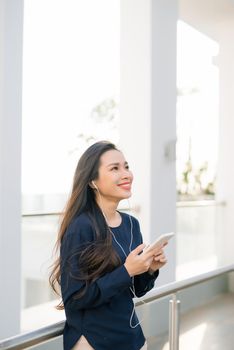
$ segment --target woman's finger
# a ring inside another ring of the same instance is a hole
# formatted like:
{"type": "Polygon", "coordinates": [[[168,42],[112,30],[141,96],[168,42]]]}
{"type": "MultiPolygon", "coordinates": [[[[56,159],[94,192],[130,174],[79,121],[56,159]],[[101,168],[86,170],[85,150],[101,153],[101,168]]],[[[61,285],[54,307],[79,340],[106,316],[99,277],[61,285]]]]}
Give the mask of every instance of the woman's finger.
{"type": "Polygon", "coordinates": [[[160,255],[154,257],[154,261],[160,261],[161,259],[165,259],[165,255],[164,254],[160,254],[160,255]]]}
{"type": "Polygon", "coordinates": [[[138,246],[133,250],[131,251],[133,252],[129,253],[136,256],[142,252],[146,245],[143,243],[138,246]]]}
{"type": "Polygon", "coordinates": [[[155,253],[154,256],[158,256],[165,253],[164,252],[161,248],[161,250],[155,253]]]}
{"type": "Polygon", "coordinates": [[[146,260],[151,259],[149,258],[154,258],[155,254],[154,250],[146,250],[148,251],[143,251],[143,254],[142,252],[141,257],[145,259],[146,260]]]}

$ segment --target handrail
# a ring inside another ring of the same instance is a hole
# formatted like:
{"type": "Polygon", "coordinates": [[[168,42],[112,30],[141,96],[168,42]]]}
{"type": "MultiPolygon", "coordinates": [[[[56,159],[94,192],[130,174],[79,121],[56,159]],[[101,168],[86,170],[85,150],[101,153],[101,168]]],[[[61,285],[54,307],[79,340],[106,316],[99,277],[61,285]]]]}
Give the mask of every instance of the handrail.
{"type": "Polygon", "coordinates": [[[0,341],[0,349],[3,350],[11,349],[12,350],[17,350],[24,349],[31,346],[36,345],[37,345],[43,342],[54,338],[61,335],[64,327],[65,321],[61,321],[51,325],[37,329],[33,331],[11,337],[2,341],[0,341]]]}
{"type": "MultiPolygon", "coordinates": [[[[20,216],[24,217],[22,218],[33,217],[52,216],[58,216],[62,215],[62,212],[60,211],[55,211],[53,212],[46,212],[24,213],[20,216]]],[[[120,211],[131,212],[129,211],[138,212],[140,208],[140,207],[136,205],[130,208],[119,208],[120,211]]]]}
{"type": "MultiPolygon", "coordinates": [[[[219,201],[207,199],[208,200],[188,200],[178,201],[176,202],[176,206],[177,208],[190,207],[200,207],[219,206],[226,206],[226,202],[224,201],[219,201]]],[[[34,212],[28,213],[24,213],[23,212],[22,217],[32,217],[51,216],[59,216],[63,213],[60,211],[56,211],[52,212],[38,212],[32,213],[34,212]]],[[[131,208],[121,208],[118,210],[139,212],[140,210],[140,205],[136,205],[131,208]]]]}
{"type": "Polygon", "coordinates": [[[146,297],[142,297],[136,304],[136,306],[141,305],[144,303],[148,303],[160,298],[162,298],[180,291],[202,283],[214,278],[215,278],[226,273],[228,273],[234,271],[234,264],[231,264],[202,274],[188,278],[187,279],[166,284],[161,287],[156,288],[148,292],[146,297]]]}
{"type": "Polygon", "coordinates": [[[192,207],[200,207],[221,206],[225,207],[227,205],[226,201],[219,201],[207,199],[208,200],[188,200],[178,201],[176,202],[176,206],[177,208],[192,207]]]}
{"type": "MultiPolygon", "coordinates": [[[[170,295],[180,291],[191,287],[207,281],[227,273],[234,272],[234,264],[232,264],[227,266],[216,269],[212,271],[201,274],[187,279],[175,282],[170,283],[158,288],[156,288],[151,291],[147,293],[147,296],[141,298],[136,304],[136,306],[151,302],[156,300],[170,295]]],[[[64,327],[64,321],[60,321],[60,322],[38,329],[34,331],[23,334],[17,335],[13,337],[0,341],[0,350],[19,350],[24,349],[30,346],[36,345],[41,343],[44,341],[49,340],[61,335],[64,327]]]]}

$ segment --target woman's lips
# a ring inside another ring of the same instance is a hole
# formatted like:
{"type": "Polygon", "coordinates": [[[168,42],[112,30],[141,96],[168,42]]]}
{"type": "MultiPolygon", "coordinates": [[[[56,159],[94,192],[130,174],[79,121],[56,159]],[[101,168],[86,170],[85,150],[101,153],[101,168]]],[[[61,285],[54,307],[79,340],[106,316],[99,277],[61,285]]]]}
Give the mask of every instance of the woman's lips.
{"type": "Polygon", "coordinates": [[[126,190],[130,190],[131,188],[131,183],[121,183],[123,184],[119,184],[118,186],[126,190]]]}

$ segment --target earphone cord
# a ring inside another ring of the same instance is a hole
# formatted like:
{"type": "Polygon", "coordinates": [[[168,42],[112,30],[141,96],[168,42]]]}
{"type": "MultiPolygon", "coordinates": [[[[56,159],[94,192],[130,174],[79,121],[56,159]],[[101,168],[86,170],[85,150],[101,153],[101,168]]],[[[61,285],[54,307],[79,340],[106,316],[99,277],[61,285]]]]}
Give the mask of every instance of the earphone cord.
{"type": "MultiPolygon", "coordinates": [[[[133,303],[133,307],[129,322],[129,324],[131,328],[136,328],[141,323],[143,319],[134,325],[133,322],[133,317],[136,310],[134,300],[133,303]]],[[[130,215],[128,215],[130,221],[131,233],[131,238],[129,248],[129,252],[133,251],[132,250],[133,234],[133,226],[132,219],[130,215]]],[[[122,251],[125,257],[127,258],[127,255],[125,251],[121,245],[117,240],[114,234],[110,228],[109,229],[115,241],[122,251]]],[[[137,298],[135,290],[134,279],[134,275],[132,278],[131,276],[132,286],[133,287],[129,287],[130,290],[135,298],[137,298]]],[[[143,304],[147,304],[143,301],[142,302],[143,304]]]]}
{"type": "MultiPolygon", "coordinates": [[[[116,243],[119,247],[123,253],[126,258],[127,258],[127,255],[124,249],[120,243],[119,243],[114,234],[110,228],[108,224],[107,218],[101,206],[101,210],[103,215],[105,219],[109,230],[112,235],[112,236],[116,243]]],[[[133,317],[136,312],[135,304],[133,300],[133,307],[131,315],[129,320],[129,324],[130,328],[136,328],[143,320],[142,318],[137,324],[133,325],[133,317]]],[[[131,235],[129,247],[129,252],[133,251],[132,250],[133,236],[133,226],[132,219],[130,215],[128,215],[130,222],[130,233],[131,235]]],[[[129,287],[130,290],[135,298],[137,298],[135,290],[134,279],[134,275],[132,278],[131,276],[132,286],[133,287],[129,287]]],[[[101,195],[98,189],[98,187],[96,187],[98,193],[100,198],[100,202],[102,206],[102,200],[101,195]]],[[[129,207],[130,209],[130,202],[128,199],[129,207]]],[[[142,303],[145,304],[147,304],[143,301],[142,299],[142,303]]]]}

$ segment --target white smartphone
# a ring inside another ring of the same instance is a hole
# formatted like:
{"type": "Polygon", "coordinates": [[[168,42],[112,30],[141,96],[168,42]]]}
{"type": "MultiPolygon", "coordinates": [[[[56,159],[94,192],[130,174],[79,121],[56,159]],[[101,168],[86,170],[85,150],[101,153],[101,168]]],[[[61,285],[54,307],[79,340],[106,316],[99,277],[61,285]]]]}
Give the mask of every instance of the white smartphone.
{"type": "Polygon", "coordinates": [[[168,232],[170,233],[165,233],[161,235],[151,244],[144,249],[145,252],[159,247],[164,245],[167,242],[174,236],[174,232],[168,232]]]}

